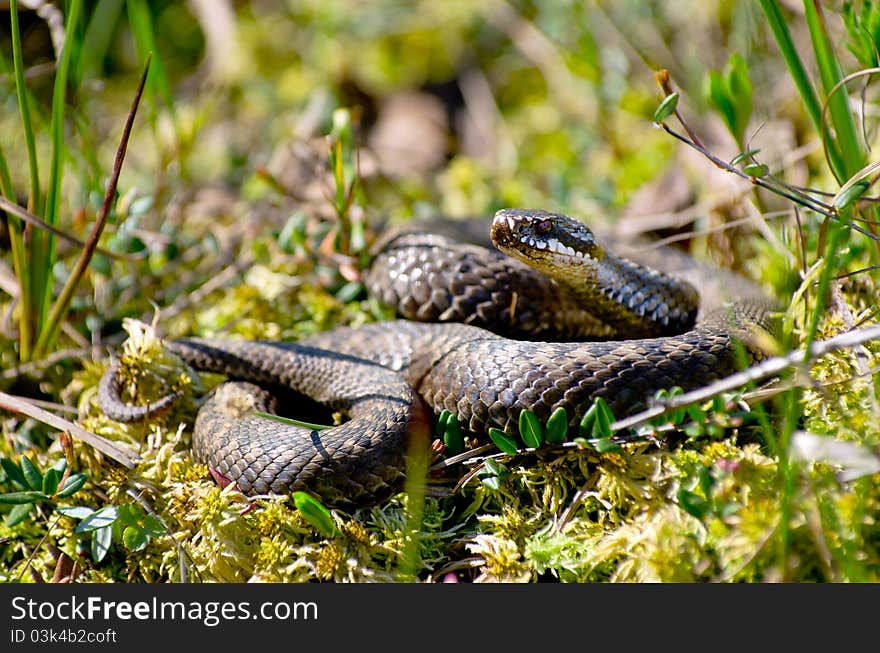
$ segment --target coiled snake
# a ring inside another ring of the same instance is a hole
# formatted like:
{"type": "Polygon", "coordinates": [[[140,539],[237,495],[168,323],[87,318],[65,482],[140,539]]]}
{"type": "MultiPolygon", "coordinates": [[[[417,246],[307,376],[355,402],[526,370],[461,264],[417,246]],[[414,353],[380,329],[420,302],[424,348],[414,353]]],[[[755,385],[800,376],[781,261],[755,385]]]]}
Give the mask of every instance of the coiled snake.
{"type": "MultiPolygon", "coordinates": [[[[565,407],[571,423],[576,425],[596,397],[603,397],[618,417],[643,409],[659,389],[680,386],[687,391],[735,371],[741,364],[761,357],[751,337],[755,329],[767,326],[771,303],[759,290],[737,275],[700,264],[674,249],[653,249],[639,255],[645,267],[607,251],[581,222],[539,210],[499,210],[492,223],[491,236],[502,252],[457,242],[445,236],[402,231],[384,239],[366,279],[369,291],[410,319],[340,328],[294,343],[186,338],[168,342],[166,346],[195,369],[223,373],[236,381],[220,385],[199,410],[193,434],[193,453],[248,494],[283,493],[304,488],[331,502],[370,503],[401,487],[409,433],[424,433],[431,412],[452,411],[469,431],[482,435],[494,426],[511,432],[525,407],[545,421],[557,407],[565,407]],[[349,417],[343,424],[322,431],[292,425],[258,414],[276,410],[272,387],[303,395],[349,417]],[[566,341],[584,337],[599,337],[599,341],[566,341]],[[511,337],[493,334],[489,328],[506,331],[511,337]]],[[[99,384],[99,404],[108,416],[119,421],[140,420],[169,407],[177,397],[171,394],[142,407],[124,403],[116,367],[111,365],[99,384]]]]}

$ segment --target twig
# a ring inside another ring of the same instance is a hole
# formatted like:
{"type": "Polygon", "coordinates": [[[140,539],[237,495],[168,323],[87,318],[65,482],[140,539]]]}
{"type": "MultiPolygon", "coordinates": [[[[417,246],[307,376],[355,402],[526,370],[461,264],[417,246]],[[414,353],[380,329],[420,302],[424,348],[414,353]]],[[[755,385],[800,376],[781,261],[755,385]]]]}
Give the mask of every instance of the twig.
{"type": "Polygon", "coordinates": [[[80,280],[84,275],[96,250],[98,242],[116,198],[116,190],[134,121],[147,79],[150,63],[148,58],[141,79],[125,123],[115,159],[113,169],[102,204],[89,235],[64,287],[52,305],[46,323],[47,327],[42,332],[36,346],[36,353],[43,353],[53,343],[62,322],[62,317],[67,310],[80,280]]]}
{"type": "MultiPolygon", "coordinates": [[[[788,186],[774,180],[775,184],[767,180],[771,177],[757,177],[749,175],[713,154],[700,144],[683,135],[676,132],[665,123],[659,123],[660,127],[670,135],[699,152],[717,167],[738,176],[752,184],[786,198],[793,202],[831,219],[840,220],[840,216],[836,208],[792,186],[788,186]]],[[[846,226],[877,242],[880,238],[869,231],[851,222],[847,222],[846,226]]]]}
{"type": "Polygon", "coordinates": [[[453,465],[482,455],[486,453],[497,449],[496,444],[488,443],[475,448],[442,460],[431,466],[429,471],[434,472],[447,468],[453,465]]]}
{"type": "Polygon", "coordinates": [[[79,413],[78,408],[74,406],[70,406],[49,401],[30,398],[27,400],[34,406],[56,412],[73,414],[75,415],[79,413]]]}
{"type": "Polygon", "coordinates": [[[599,478],[598,470],[593,472],[583,485],[578,490],[570,502],[563,511],[554,527],[555,531],[561,533],[566,525],[585,498],[596,484],[599,478]]]}
{"type": "Polygon", "coordinates": [[[61,431],[67,431],[81,440],[128,468],[133,468],[140,459],[138,455],[127,448],[113,441],[93,433],[72,422],[40,408],[24,398],[0,392],[0,408],[13,412],[26,415],[61,431]]]}
{"type": "Polygon", "coordinates": [[[690,240],[696,237],[705,236],[714,233],[723,232],[744,225],[759,222],[763,219],[772,218],[781,218],[789,215],[790,211],[778,211],[767,214],[758,214],[733,220],[716,225],[688,231],[648,242],[643,245],[639,244],[632,247],[632,251],[650,251],[677,242],[690,240]]]}
{"type": "MultiPolygon", "coordinates": [[[[85,248],[85,242],[46,222],[24,208],[4,197],[0,196],[0,209],[17,217],[26,223],[51,233],[57,237],[81,248],[85,248]]],[[[100,247],[96,247],[95,251],[109,258],[115,259],[136,260],[140,257],[127,254],[115,253],[100,247]]]]}
{"type": "Polygon", "coordinates": [[[867,272],[878,269],[880,269],[880,264],[876,264],[862,268],[849,272],[840,274],[833,277],[834,280],[839,281],[849,277],[867,272]]]}
{"type": "MultiPolygon", "coordinates": [[[[56,63],[54,61],[33,65],[24,71],[24,79],[28,81],[42,77],[54,74],[56,67],[56,63]]],[[[2,74],[0,77],[0,84],[9,84],[14,83],[14,77],[10,74],[2,74]]]]}
{"type": "Polygon", "coordinates": [[[856,346],[871,340],[880,339],[880,324],[869,327],[849,331],[823,341],[814,342],[808,349],[797,350],[785,356],[773,357],[742,371],[719,380],[709,385],[677,396],[630,417],[616,421],[611,426],[613,431],[632,429],[677,409],[706,401],[723,392],[731,391],[753,382],[761,380],[777,374],[789,368],[802,365],[807,358],[814,359],[838,349],[856,346]]]}

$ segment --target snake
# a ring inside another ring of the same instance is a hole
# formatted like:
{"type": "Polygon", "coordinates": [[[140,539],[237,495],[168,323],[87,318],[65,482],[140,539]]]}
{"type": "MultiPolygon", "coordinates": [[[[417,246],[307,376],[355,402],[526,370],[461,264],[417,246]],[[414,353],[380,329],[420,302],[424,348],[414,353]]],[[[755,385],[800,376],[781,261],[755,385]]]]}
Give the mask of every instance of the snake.
{"type": "MultiPolygon", "coordinates": [[[[542,421],[562,407],[574,428],[597,398],[602,397],[617,418],[645,409],[661,389],[701,387],[763,358],[758,332],[770,329],[774,302],[760,287],[734,272],[695,260],[681,250],[665,247],[641,248],[604,240],[577,218],[538,209],[502,209],[493,216],[489,230],[494,249],[413,227],[391,230],[377,242],[364,282],[370,294],[395,309],[400,319],[332,329],[295,342],[192,337],[166,341],[165,347],[194,369],[228,376],[200,406],[193,429],[192,448],[195,459],[206,463],[217,478],[234,483],[247,496],[307,491],[332,504],[372,504],[400,490],[414,446],[425,441],[438,414],[447,409],[478,439],[494,427],[515,434],[520,414],[528,408],[542,421]],[[304,398],[323,407],[342,422],[326,429],[275,417],[293,398],[304,398]]],[[[139,405],[125,401],[118,363],[112,363],[99,381],[98,404],[108,417],[123,422],[143,420],[168,410],[180,396],[178,391],[139,405]]]]}

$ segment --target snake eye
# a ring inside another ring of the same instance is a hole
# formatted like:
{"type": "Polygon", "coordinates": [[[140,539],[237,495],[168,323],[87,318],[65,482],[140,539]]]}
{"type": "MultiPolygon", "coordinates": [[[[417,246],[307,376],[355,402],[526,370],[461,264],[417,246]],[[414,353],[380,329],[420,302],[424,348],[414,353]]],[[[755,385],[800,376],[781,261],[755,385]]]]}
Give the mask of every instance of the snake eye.
{"type": "Polygon", "coordinates": [[[549,219],[542,219],[536,223],[535,228],[535,232],[539,235],[543,236],[549,234],[552,229],[552,221],[549,219]]]}

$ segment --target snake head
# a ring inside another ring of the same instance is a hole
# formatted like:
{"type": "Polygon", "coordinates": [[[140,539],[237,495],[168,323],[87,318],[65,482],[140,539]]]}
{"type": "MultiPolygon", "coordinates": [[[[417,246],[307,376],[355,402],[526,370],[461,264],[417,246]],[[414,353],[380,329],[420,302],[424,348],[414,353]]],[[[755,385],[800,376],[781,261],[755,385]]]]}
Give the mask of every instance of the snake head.
{"type": "Polygon", "coordinates": [[[551,268],[564,269],[574,266],[593,265],[604,258],[604,252],[590,229],[580,222],[565,215],[534,209],[502,209],[495,214],[490,233],[493,243],[502,251],[531,265],[537,265],[552,276],[551,268]]]}

